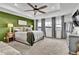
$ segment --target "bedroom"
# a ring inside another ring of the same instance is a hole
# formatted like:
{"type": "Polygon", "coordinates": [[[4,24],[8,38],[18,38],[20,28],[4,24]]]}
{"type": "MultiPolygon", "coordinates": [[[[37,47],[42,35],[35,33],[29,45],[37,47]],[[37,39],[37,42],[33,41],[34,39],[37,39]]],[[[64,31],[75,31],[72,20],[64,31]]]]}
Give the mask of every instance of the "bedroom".
{"type": "MultiPolygon", "coordinates": [[[[74,54],[78,54],[79,50],[77,52],[76,48],[77,50],[79,47],[76,47],[71,39],[74,38],[73,41],[75,38],[78,39],[78,30],[79,30],[76,24],[75,26],[73,22],[74,20],[73,18],[72,20],[72,17],[76,11],[76,16],[79,15],[77,10],[79,5],[78,3],[0,3],[0,45],[1,49],[0,50],[0,54],[6,55],[10,54],[8,55],[15,55],[19,54],[24,55],[65,55],[74,54]]],[[[74,17],[75,19],[75,16],[74,17]]]]}

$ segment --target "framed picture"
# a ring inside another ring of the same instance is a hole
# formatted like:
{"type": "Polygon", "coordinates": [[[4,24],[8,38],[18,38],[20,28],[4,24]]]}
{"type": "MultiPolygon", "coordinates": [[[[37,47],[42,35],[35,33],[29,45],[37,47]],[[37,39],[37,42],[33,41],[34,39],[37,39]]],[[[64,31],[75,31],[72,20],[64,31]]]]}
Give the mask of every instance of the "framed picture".
{"type": "Polygon", "coordinates": [[[21,25],[27,25],[27,21],[22,20],[18,20],[18,24],[21,25]]]}

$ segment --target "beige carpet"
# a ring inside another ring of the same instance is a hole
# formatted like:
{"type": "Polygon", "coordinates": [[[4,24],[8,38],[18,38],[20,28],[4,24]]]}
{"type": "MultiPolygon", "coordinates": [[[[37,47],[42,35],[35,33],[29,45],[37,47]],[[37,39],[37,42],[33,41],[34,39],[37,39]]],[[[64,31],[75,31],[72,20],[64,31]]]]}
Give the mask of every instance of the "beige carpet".
{"type": "Polygon", "coordinates": [[[44,38],[44,40],[42,40],[36,43],[32,46],[28,46],[24,44],[14,41],[9,43],[9,45],[13,47],[19,51],[22,53],[20,54],[27,55],[68,55],[68,48],[67,44],[66,39],[54,39],[48,38],[44,38]]]}

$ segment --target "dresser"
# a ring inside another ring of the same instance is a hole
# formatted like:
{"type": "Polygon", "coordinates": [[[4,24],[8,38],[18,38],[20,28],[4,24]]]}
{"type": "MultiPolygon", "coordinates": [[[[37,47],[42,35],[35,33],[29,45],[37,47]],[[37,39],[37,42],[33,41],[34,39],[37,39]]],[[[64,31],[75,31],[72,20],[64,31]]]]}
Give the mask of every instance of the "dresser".
{"type": "Polygon", "coordinates": [[[70,34],[69,37],[69,53],[72,54],[76,54],[77,50],[77,42],[79,42],[79,35],[75,34],[70,34]]]}

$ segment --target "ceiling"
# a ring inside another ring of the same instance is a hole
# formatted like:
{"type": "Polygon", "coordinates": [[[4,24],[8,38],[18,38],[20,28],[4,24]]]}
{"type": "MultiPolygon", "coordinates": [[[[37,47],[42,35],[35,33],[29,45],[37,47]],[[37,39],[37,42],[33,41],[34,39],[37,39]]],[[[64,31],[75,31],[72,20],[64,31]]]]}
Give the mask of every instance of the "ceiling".
{"type": "Polygon", "coordinates": [[[44,5],[47,5],[48,7],[44,9],[41,10],[47,12],[44,14],[38,12],[37,15],[34,16],[33,13],[33,11],[27,12],[23,11],[26,10],[32,10],[32,8],[26,3],[0,3],[0,11],[2,11],[13,14],[25,17],[34,19],[37,18],[35,19],[43,17],[49,17],[57,14],[58,15],[57,13],[62,14],[63,12],[64,14],[67,13],[71,13],[69,12],[73,11],[73,9],[79,4],[75,3],[30,3],[33,5],[38,5],[36,6],[40,7],[44,5]],[[62,13],[61,13],[61,12],[62,12],[62,13]]]}

